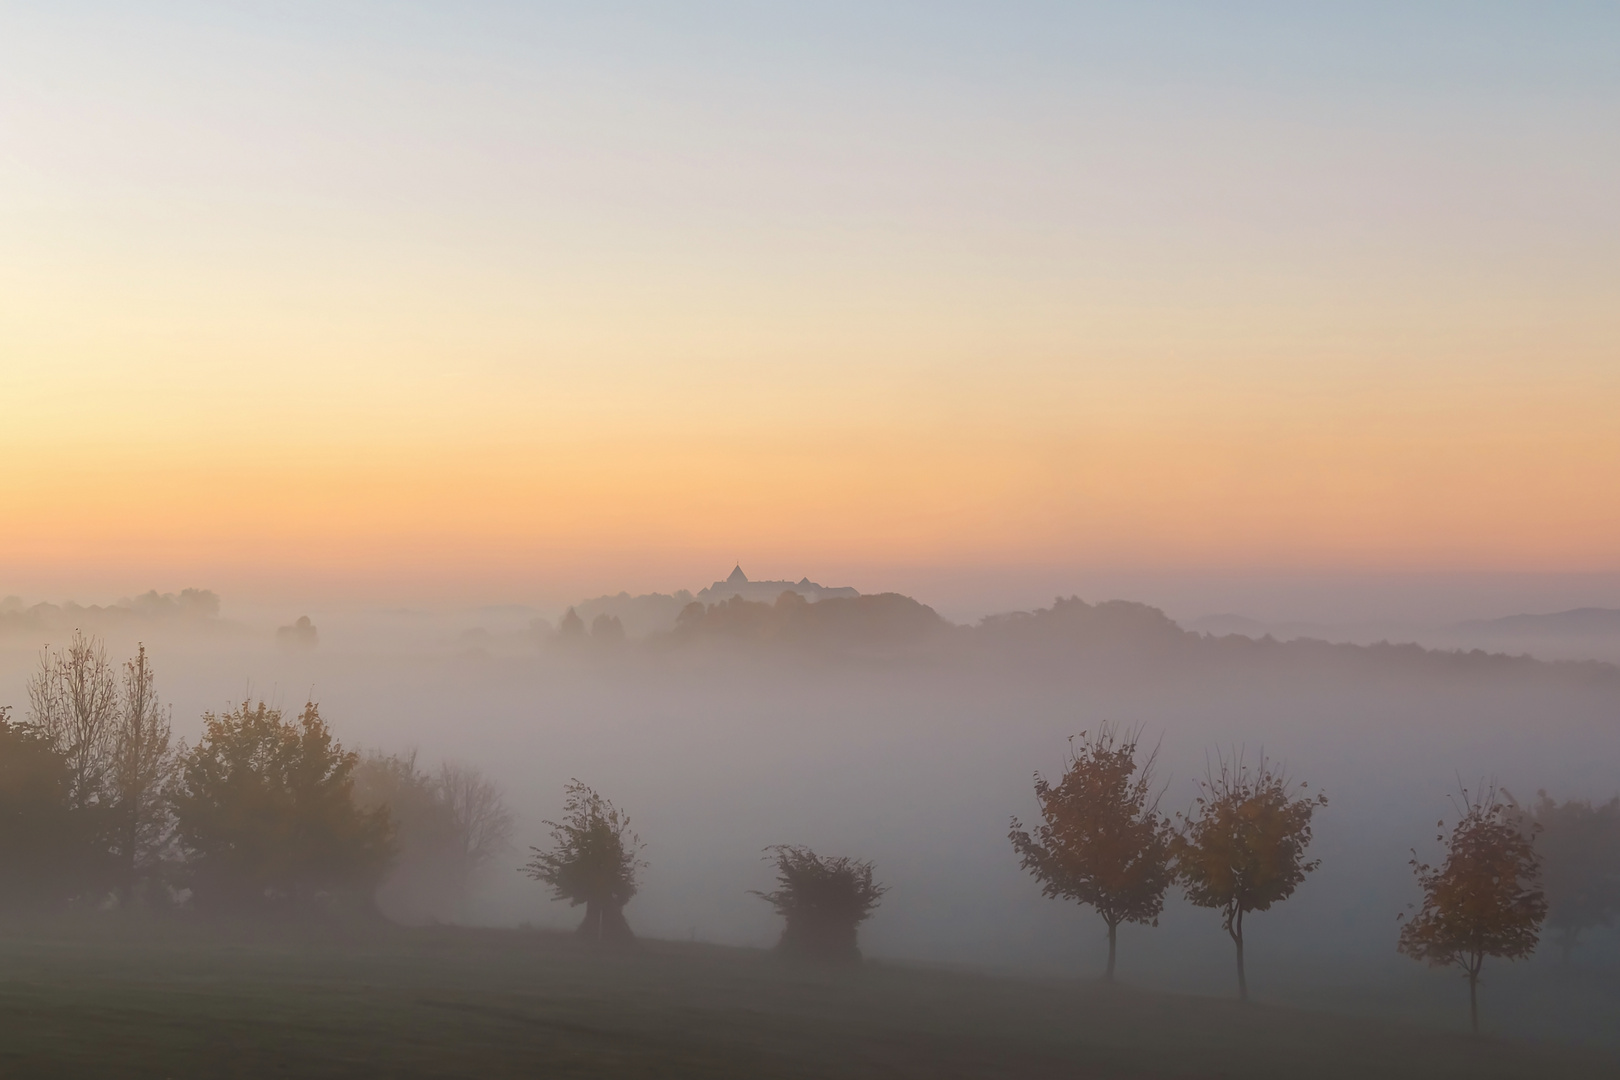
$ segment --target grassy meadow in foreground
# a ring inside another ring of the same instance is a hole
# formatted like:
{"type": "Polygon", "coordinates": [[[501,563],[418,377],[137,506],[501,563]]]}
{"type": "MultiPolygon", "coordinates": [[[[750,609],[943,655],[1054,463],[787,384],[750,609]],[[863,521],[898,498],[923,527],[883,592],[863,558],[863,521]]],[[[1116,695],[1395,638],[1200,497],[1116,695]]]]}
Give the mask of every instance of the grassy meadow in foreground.
{"type": "Polygon", "coordinates": [[[1082,981],[1022,980],[876,964],[834,969],[795,965],[761,951],[657,941],[605,952],[562,934],[528,930],[372,929],[350,936],[311,932],[228,932],[183,925],[122,929],[61,926],[10,930],[0,940],[0,1072],[5,1075],[236,1076],[544,1076],[1291,1077],[1611,1077],[1619,1067],[1613,1057],[1259,1004],[1152,993],[1082,981]]]}

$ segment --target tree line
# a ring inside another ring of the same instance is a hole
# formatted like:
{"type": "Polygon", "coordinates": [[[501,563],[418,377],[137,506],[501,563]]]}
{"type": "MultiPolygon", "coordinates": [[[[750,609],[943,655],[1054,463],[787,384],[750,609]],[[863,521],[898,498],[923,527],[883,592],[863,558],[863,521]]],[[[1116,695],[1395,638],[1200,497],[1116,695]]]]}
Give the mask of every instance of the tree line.
{"type": "MultiPolygon", "coordinates": [[[[1320,861],[1307,859],[1314,814],[1328,799],[1289,779],[1285,770],[1263,756],[1251,767],[1239,753],[1216,754],[1190,809],[1167,817],[1158,809],[1165,789],[1153,787],[1157,748],[1140,754],[1140,734],[1105,724],[1072,740],[1066,769],[1056,784],[1037,774],[1033,782],[1042,820],[1029,831],[1014,817],[1008,835],[1025,868],[1041,882],[1044,895],[1091,906],[1107,925],[1108,953],[1104,979],[1115,979],[1117,928],[1123,923],[1157,924],[1169,886],[1179,884],[1190,904],[1219,911],[1222,927],[1234,944],[1239,997],[1249,997],[1244,954],[1244,919],[1289,898],[1320,861]]],[[[1456,796],[1458,819],[1449,833],[1438,823],[1443,858],[1437,866],[1411,856],[1422,900],[1409,917],[1403,913],[1395,947],[1403,954],[1438,967],[1457,967],[1469,984],[1471,1025],[1478,1031],[1477,989],[1484,960],[1527,958],[1536,948],[1544,922],[1558,931],[1558,945],[1566,960],[1585,929],[1612,925],[1620,910],[1620,797],[1595,806],[1585,799],[1558,803],[1542,791],[1534,806],[1521,806],[1506,792],[1492,785],[1456,796]]]]}
{"type": "MultiPolygon", "coordinates": [[[[499,788],[473,767],[447,762],[428,772],[413,755],[358,754],[342,748],[312,701],[294,716],[252,699],[205,717],[197,743],[176,742],[144,647],[120,666],[109,662],[102,642],[76,633],[65,649],[44,651],[28,684],[28,719],[0,710],[0,904],[14,909],[76,903],[191,907],[204,912],[383,912],[402,921],[454,920],[464,914],[470,884],[510,850],[513,820],[499,788]]],[[[1116,977],[1118,927],[1125,923],[1156,925],[1172,885],[1194,906],[1215,910],[1234,947],[1239,995],[1249,996],[1244,950],[1247,918],[1290,898],[1320,862],[1308,857],[1314,814],[1328,802],[1269,758],[1217,753],[1187,810],[1166,816],[1154,777],[1157,749],[1141,753],[1140,734],[1105,725],[1070,740],[1069,761],[1057,782],[1034,777],[1040,820],[1028,830],[1014,817],[1008,838],[1045,895],[1093,907],[1107,929],[1106,980],[1116,977]]],[[[1457,796],[1457,823],[1436,837],[1444,856],[1435,866],[1411,856],[1422,902],[1403,918],[1395,946],[1416,960],[1460,969],[1470,984],[1470,1013],[1477,1030],[1477,985],[1486,958],[1526,958],[1549,926],[1566,958],[1589,928],[1612,925],[1620,910],[1620,802],[1555,801],[1544,793],[1526,807],[1495,786],[1457,796]]],[[[604,943],[633,938],[623,910],[637,892],[644,846],[619,808],[575,779],[565,787],[563,814],[520,870],[584,912],[579,934],[604,943]]],[[[858,958],[857,931],[886,893],[869,862],[780,844],[764,852],[778,876],[775,890],[756,893],[785,919],[778,949],[797,956],[858,958]]]]}
{"type": "Polygon", "coordinates": [[[418,769],[414,755],[360,754],[343,749],[312,701],[293,716],[262,701],[245,700],[227,710],[204,714],[202,734],[193,746],[172,737],[172,709],[160,700],[146,648],[121,665],[109,661],[102,641],[76,633],[65,649],[45,649],[28,683],[28,714],[22,721],[0,707],[0,859],[8,870],[0,879],[0,904],[13,909],[79,904],[162,907],[184,904],[208,912],[346,910],[367,912],[391,890],[413,895],[420,915],[449,918],[461,913],[469,882],[508,846],[513,821],[499,789],[475,768],[447,761],[432,773],[418,769]]]}
{"type": "MultiPolygon", "coordinates": [[[[410,922],[463,916],[471,882],[510,850],[513,818],[497,785],[470,766],[447,762],[430,772],[418,766],[415,754],[356,754],[339,744],[313,701],[291,716],[261,700],[203,714],[203,731],[193,746],[172,738],[172,709],[160,701],[145,647],[121,666],[109,661],[102,641],[76,633],[65,650],[45,649],[28,685],[28,717],[18,721],[0,707],[0,904],[12,910],[78,905],[159,908],[184,906],[205,913],[387,915],[410,922]]],[[[534,849],[522,872],[551,887],[554,897],[586,908],[579,934],[604,943],[633,938],[623,909],[637,892],[642,846],[620,809],[576,779],[566,787],[562,820],[550,822],[552,846],[534,849]]],[[[883,892],[868,861],[821,857],[805,847],[779,846],[767,852],[778,868],[778,889],[759,895],[785,916],[784,953],[846,960],[857,957],[856,926],[871,914],[883,892]]]]}

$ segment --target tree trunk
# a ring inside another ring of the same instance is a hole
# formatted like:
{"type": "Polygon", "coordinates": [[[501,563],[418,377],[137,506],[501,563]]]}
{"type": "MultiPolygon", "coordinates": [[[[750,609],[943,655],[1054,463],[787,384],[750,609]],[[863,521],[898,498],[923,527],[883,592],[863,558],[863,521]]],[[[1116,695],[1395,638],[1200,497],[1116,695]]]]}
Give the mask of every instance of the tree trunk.
{"type": "Polygon", "coordinates": [[[1111,983],[1115,981],[1117,924],[1113,922],[1108,922],[1108,955],[1105,976],[1105,981],[1111,983]]]}
{"type": "Polygon", "coordinates": [[[137,849],[139,830],[139,822],[135,810],[132,808],[127,811],[127,818],[124,829],[122,861],[122,907],[126,909],[133,907],[138,870],[137,849]]]}
{"type": "Polygon", "coordinates": [[[621,908],[604,902],[588,901],[586,907],[586,914],[577,931],[581,936],[593,941],[611,943],[621,943],[633,940],[633,935],[621,908]]]}
{"type": "Polygon", "coordinates": [[[1244,956],[1244,944],[1242,923],[1243,911],[1240,907],[1235,915],[1230,932],[1235,944],[1240,1001],[1248,1001],[1248,995],[1244,956]]]}
{"type": "Polygon", "coordinates": [[[1477,990],[1478,970],[1471,969],[1468,974],[1470,997],[1470,1015],[1472,1032],[1477,1036],[1479,1032],[1479,1025],[1477,1003],[1477,990]]]}

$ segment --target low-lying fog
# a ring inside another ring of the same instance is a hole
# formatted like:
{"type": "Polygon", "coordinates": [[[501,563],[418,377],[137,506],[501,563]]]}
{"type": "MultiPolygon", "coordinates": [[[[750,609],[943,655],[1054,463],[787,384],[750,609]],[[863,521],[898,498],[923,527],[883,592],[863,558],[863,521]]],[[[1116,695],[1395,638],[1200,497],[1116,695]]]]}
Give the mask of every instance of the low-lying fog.
{"type": "MultiPolygon", "coordinates": [[[[157,671],[159,693],[174,704],[176,734],[194,738],[203,711],[262,696],[293,710],[311,696],[348,748],[416,751],[427,765],[450,758],[475,764],[500,783],[518,822],[518,845],[483,885],[470,917],[484,923],[572,926],[579,913],[547,901],[542,887],[517,873],[525,843],[541,842],[571,776],[587,781],[631,814],[651,864],[626,915],[639,934],[767,947],[780,928],[769,907],[748,892],[771,883],[761,849],[781,842],[873,859],[889,893],[861,936],[868,956],[1090,977],[1104,961],[1104,925],[1091,911],[1043,898],[1007,842],[1009,817],[1034,815],[1031,774],[1061,772],[1068,736],[1106,721],[1141,727],[1149,743],[1160,740],[1165,810],[1187,809],[1208,756],[1224,747],[1277,758],[1331,801],[1318,815],[1314,851],[1323,863],[1292,899],[1248,921],[1250,982],[1262,996],[1310,986],[1374,986],[1432,976],[1395,952],[1396,914],[1417,897],[1407,859],[1436,853],[1435,828],[1461,781],[1496,780],[1518,796],[1609,798],[1620,791],[1620,669],[1600,666],[1188,635],[1140,607],[1080,607],[1059,618],[923,634],[901,627],[778,641],[740,636],[564,641],[522,608],[448,617],[406,612],[314,613],[315,644],[274,627],[213,617],[103,620],[109,652],[121,659],[144,637],[157,671]]],[[[1121,929],[1120,977],[1138,985],[1227,994],[1232,984],[1231,946],[1215,913],[1172,900],[1159,927],[1121,929]]],[[[25,682],[47,630],[13,621],[0,641],[0,703],[26,713],[25,682]]],[[[1614,963],[1615,941],[1594,933],[1581,963],[1614,963]]]]}

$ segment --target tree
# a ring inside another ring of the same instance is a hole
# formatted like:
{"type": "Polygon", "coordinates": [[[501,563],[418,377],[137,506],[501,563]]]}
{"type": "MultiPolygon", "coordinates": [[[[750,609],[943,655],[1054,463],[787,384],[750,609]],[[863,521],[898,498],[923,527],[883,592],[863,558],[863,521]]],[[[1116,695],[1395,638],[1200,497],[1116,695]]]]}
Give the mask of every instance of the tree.
{"type": "Polygon", "coordinates": [[[1312,838],[1311,820],[1316,809],[1327,804],[1326,795],[1299,795],[1308,785],[1291,783],[1285,772],[1262,756],[1257,767],[1250,769],[1236,752],[1229,758],[1222,754],[1201,783],[1194,811],[1181,816],[1185,829],[1170,842],[1175,874],[1191,903],[1221,911],[1222,925],[1235,945],[1240,998],[1248,1000],[1244,952],[1244,918],[1249,912],[1262,911],[1291,896],[1307,875],[1318,867],[1320,860],[1306,861],[1305,852],[1312,838]]]}
{"type": "Polygon", "coordinates": [[[435,777],[417,767],[415,752],[401,755],[368,754],[355,766],[353,800],[361,810],[386,813],[393,827],[395,855],[374,896],[382,915],[396,922],[415,924],[454,920],[460,913],[459,906],[463,891],[456,824],[445,801],[441,799],[435,777]]]}
{"type": "Polygon", "coordinates": [[[175,759],[171,746],[171,713],[156,696],[153,673],[143,644],[139,646],[137,656],[124,665],[123,693],[113,741],[109,774],[109,792],[113,819],[111,849],[116,862],[122,899],[125,904],[132,902],[140,874],[149,868],[166,844],[172,828],[166,789],[174,772],[175,759]]]}
{"type": "Polygon", "coordinates": [[[453,921],[464,916],[469,886],[491,861],[509,847],[513,821],[499,787],[472,766],[445,762],[433,775],[417,768],[415,751],[404,755],[367,754],[356,766],[353,799],[364,810],[384,809],[393,824],[396,856],[377,891],[377,903],[385,916],[399,922],[418,924],[433,921],[453,921]]]}
{"type": "Polygon", "coordinates": [[[1156,925],[1170,877],[1170,825],[1157,813],[1158,795],[1151,790],[1156,750],[1137,766],[1137,733],[1120,734],[1106,723],[1093,735],[1081,732],[1078,750],[1070,739],[1070,761],[1061,780],[1054,787],[1037,773],[1034,785],[1043,820],[1031,836],[1014,817],[1008,836],[1021,857],[1021,866],[1042,882],[1043,895],[1092,906],[1106,922],[1109,954],[1104,978],[1112,982],[1115,976],[1117,927],[1124,921],[1156,925]]]}
{"type": "Polygon", "coordinates": [[[578,933],[596,941],[628,941],[633,937],[622,910],[637,891],[636,874],[646,864],[638,855],[644,846],[630,827],[630,819],[592,789],[575,778],[566,785],[563,821],[544,821],[550,827],[554,846],[548,850],[531,847],[533,858],[521,869],[531,877],[551,886],[554,898],[568,900],[571,906],[586,905],[586,913],[578,933]]]}
{"type": "Polygon", "coordinates": [[[586,628],[583,620],[577,613],[574,607],[569,607],[560,621],[558,628],[558,637],[564,641],[575,641],[584,639],[586,635],[586,628]]]}
{"type": "Polygon", "coordinates": [[[1410,862],[1423,894],[1422,908],[1401,928],[1398,951],[1436,967],[1458,966],[1469,983],[1471,1028],[1478,1033],[1477,987],[1484,959],[1493,956],[1511,961],[1529,956],[1537,944],[1539,928],[1547,913],[1547,901],[1539,885],[1539,867],[1531,833],[1527,835],[1511,806],[1498,797],[1494,784],[1474,799],[1462,790],[1460,818],[1448,839],[1443,833],[1435,838],[1445,847],[1445,860],[1438,868],[1419,861],[1415,851],[1410,862]]]}
{"type": "Polygon", "coordinates": [[[591,624],[590,635],[596,641],[609,644],[621,642],[626,638],[624,628],[620,619],[615,615],[602,613],[595,616],[591,624]]]}
{"type": "Polygon", "coordinates": [[[842,857],[821,857],[805,846],[778,845],[767,849],[767,859],[776,864],[778,889],[770,893],[752,891],[772,905],[786,922],[777,948],[786,955],[825,960],[858,960],[857,929],[874,911],[887,888],[874,883],[872,862],[842,857]]]}
{"type": "Polygon", "coordinates": [[[35,724],[11,721],[8,708],[0,707],[0,868],[0,905],[10,908],[51,906],[80,892],[94,869],[94,817],[71,802],[72,766],[54,738],[35,724]]]}
{"type": "Polygon", "coordinates": [[[69,767],[69,801],[75,808],[83,809],[102,804],[115,743],[119,709],[117,681],[101,640],[75,631],[66,651],[41,650],[39,665],[28,684],[31,722],[59,747],[69,767]]]}
{"type": "Polygon", "coordinates": [[[336,742],[314,703],[307,703],[296,721],[285,721],[279,709],[246,701],[225,714],[204,714],[204,733],[196,747],[182,751],[180,772],[172,797],[179,839],[188,856],[191,881],[199,905],[216,909],[280,907],[307,911],[319,898],[361,897],[366,905],[392,854],[387,811],[362,811],[352,799],[353,774],[359,758],[336,742]]]}
{"type": "Polygon", "coordinates": [[[450,826],[463,902],[468,884],[498,856],[509,848],[513,826],[513,818],[499,787],[474,766],[447,761],[441,765],[435,780],[435,796],[445,809],[450,826]]]}
{"type": "Polygon", "coordinates": [[[1557,942],[1563,959],[1568,962],[1583,929],[1612,926],[1620,912],[1620,797],[1595,806],[1590,800],[1571,800],[1559,804],[1543,790],[1533,808],[1519,817],[1531,828],[1542,870],[1541,879],[1548,905],[1546,924],[1558,931],[1557,942]]]}

